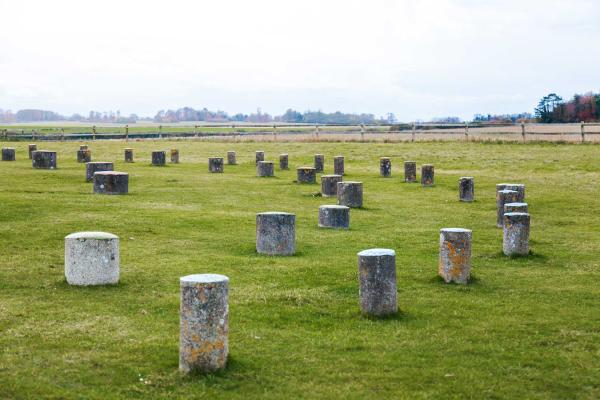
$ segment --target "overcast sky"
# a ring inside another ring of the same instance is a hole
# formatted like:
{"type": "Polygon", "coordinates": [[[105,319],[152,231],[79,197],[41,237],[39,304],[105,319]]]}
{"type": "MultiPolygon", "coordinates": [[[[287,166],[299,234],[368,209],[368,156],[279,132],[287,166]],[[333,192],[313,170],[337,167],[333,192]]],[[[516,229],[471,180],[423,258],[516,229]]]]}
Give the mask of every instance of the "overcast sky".
{"type": "Polygon", "coordinates": [[[43,108],[67,114],[78,112],[120,110],[122,114],[154,115],[158,109],[189,107],[249,113],[259,107],[272,114],[282,114],[286,108],[383,114],[393,112],[402,122],[446,116],[470,118],[476,113],[506,113],[532,111],[540,97],[552,91],[569,98],[574,92],[600,91],[600,1],[590,0],[420,0],[304,0],[300,1],[234,0],[202,1],[195,0],[141,1],[0,0],[0,109],[43,108]]]}

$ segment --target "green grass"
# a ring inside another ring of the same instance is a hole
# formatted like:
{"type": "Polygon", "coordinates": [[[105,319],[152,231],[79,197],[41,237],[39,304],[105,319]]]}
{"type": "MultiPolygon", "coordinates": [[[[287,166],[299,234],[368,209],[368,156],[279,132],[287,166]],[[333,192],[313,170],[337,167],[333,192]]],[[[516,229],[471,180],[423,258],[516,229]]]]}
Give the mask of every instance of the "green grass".
{"type": "Polygon", "coordinates": [[[32,170],[24,143],[17,143],[17,162],[0,162],[0,398],[168,398],[278,399],[285,398],[490,398],[600,398],[600,195],[600,146],[589,145],[450,143],[366,144],[352,143],[291,143],[123,142],[103,141],[90,144],[94,161],[115,161],[115,169],[130,172],[129,196],[97,196],[85,179],[84,166],[75,162],[78,143],[45,143],[42,147],[58,151],[58,171],[32,170]],[[208,376],[183,376],[178,373],[179,297],[178,278],[188,273],[221,273],[230,276],[230,363],[224,372],[208,376]],[[103,230],[121,237],[121,283],[116,287],[70,288],[63,279],[64,235],[81,230],[103,230]],[[314,152],[326,155],[326,171],[331,173],[334,154],[346,155],[346,180],[364,181],[365,209],[351,211],[350,231],[317,229],[317,206],[336,201],[315,196],[319,185],[295,185],[295,167],[312,163],[314,152]],[[373,320],[359,316],[356,252],[375,246],[396,249],[400,314],[395,319],[373,320]],[[532,220],[530,257],[509,259],[501,254],[502,234],[495,226],[495,183],[524,182],[532,220]],[[469,286],[445,285],[437,277],[439,228],[456,226],[473,229],[473,281],[469,286]],[[297,217],[297,256],[267,257],[255,254],[255,213],[273,210],[293,212],[297,217]],[[402,159],[436,166],[436,187],[402,183],[402,159]],[[254,150],[266,150],[266,159],[276,161],[281,152],[289,152],[291,171],[276,171],[276,178],[255,177],[254,150]],[[182,163],[161,168],[149,166],[151,149],[179,147],[182,163]],[[225,166],[225,174],[208,174],[207,157],[237,150],[239,166],[225,166]],[[458,177],[475,176],[477,202],[466,204],[457,202],[458,177]],[[378,158],[392,156],[393,178],[378,177],[378,158]],[[134,147],[136,164],[123,164],[123,147],[134,147]]]}

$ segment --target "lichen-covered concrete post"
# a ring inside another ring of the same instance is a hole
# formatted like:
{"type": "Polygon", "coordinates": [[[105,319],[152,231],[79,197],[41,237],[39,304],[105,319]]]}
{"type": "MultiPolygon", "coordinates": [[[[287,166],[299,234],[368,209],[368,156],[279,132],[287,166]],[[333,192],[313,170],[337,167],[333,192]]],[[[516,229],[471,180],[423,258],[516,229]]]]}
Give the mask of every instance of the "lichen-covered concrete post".
{"type": "Polygon", "coordinates": [[[335,156],[334,159],[334,174],[343,176],[345,174],[344,157],[345,156],[335,156]]]}
{"type": "Polygon", "coordinates": [[[57,153],[50,151],[39,150],[32,152],[32,167],[38,169],[57,169],[57,153]]]}
{"type": "Polygon", "coordinates": [[[88,145],[83,144],[85,145],[80,145],[79,150],[83,151],[88,150],[88,145]]]}
{"type": "Polygon", "coordinates": [[[273,177],[274,175],[274,163],[269,161],[260,161],[257,165],[257,176],[260,177],[273,177]]]}
{"type": "Polygon", "coordinates": [[[461,177],[459,180],[459,201],[466,202],[474,202],[474,177],[461,177]]]}
{"type": "Polygon", "coordinates": [[[359,293],[361,312],[365,315],[376,317],[390,315],[397,313],[397,294],[396,271],[395,254],[394,250],[386,249],[371,249],[358,252],[359,293]]]}
{"type": "Polygon", "coordinates": [[[421,168],[421,182],[423,187],[427,187],[435,185],[434,184],[434,165],[428,164],[424,164],[421,168]]]}
{"type": "Polygon", "coordinates": [[[91,161],[91,150],[87,149],[83,149],[82,151],[81,149],[77,151],[77,162],[80,163],[86,163],[91,161]]]}
{"type": "Polygon", "coordinates": [[[166,152],[164,151],[153,151],[152,154],[152,165],[155,166],[164,166],[166,163],[166,152]]]}
{"type": "Polygon", "coordinates": [[[527,213],[512,212],[514,213],[504,213],[503,240],[503,253],[508,256],[519,255],[525,255],[529,254],[530,215],[527,213]]]}
{"type": "Polygon", "coordinates": [[[95,172],[93,176],[93,192],[97,194],[118,195],[123,195],[128,193],[128,180],[129,176],[128,173],[115,171],[102,171],[98,172],[95,172]]]}
{"type": "Polygon", "coordinates": [[[208,159],[208,166],[209,172],[214,173],[222,173],[224,170],[224,161],[222,157],[212,157],[208,159]]]}
{"type": "Polygon", "coordinates": [[[37,145],[35,144],[29,144],[28,147],[29,159],[32,159],[32,152],[37,150],[37,145]]]}
{"type": "Polygon", "coordinates": [[[2,161],[15,161],[15,149],[13,148],[2,147],[2,161]]]}
{"type": "Polygon", "coordinates": [[[114,284],[119,282],[119,237],[113,234],[104,232],[76,232],[65,237],[65,259],[64,270],[66,279],[68,284],[82,286],[114,284]]]}
{"type": "Polygon", "coordinates": [[[127,163],[132,163],[134,162],[133,149],[131,148],[125,148],[124,151],[124,161],[127,163]]]}
{"type": "Polygon", "coordinates": [[[265,212],[256,215],[256,249],[259,254],[276,255],[293,255],[295,252],[295,214],[280,212],[265,212]]]}
{"type": "Polygon", "coordinates": [[[349,207],[337,205],[323,205],[319,207],[318,214],[318,226],[322,228],[349,229],[349,207]]]}
{"type": "Polygon", "coordinates": [[[316,172],[323,172],[324,170],[324,155],[322,154],[315,154],[314,159],[314,167],[316,172]]]}
{"type": "Polygon", "coordinates": [[[177,149],[171,149],[170,152],[170,161],[175,164],[179,163],[179,150],[177,149]]]}
{"type": "Polygon", "coordinates": [[[528,203],[516,202],[514,203],[508,203],[504,204],[504,214],[509,213],[519,212],[522,213],[528,213],[528,203]]]}
{"type": "Polygon", "coordinates": [[[196,371],[206,373],[214,372],[226,366],[228,354],[228,288],[229,278],[223,275],[211,274],[197,274],[180,277],[180,335],[179,358],[179,370],[185,373],[196,371]]]}
{"type": "Polygon", "coordinates": [[[506,183],[496,184],[496,190],[497,192],[501,190],[513,190],[518,192],[518,197],[517,202],[525,202],[525,185],[523,184],[506,183]]]}
{"type": "Polygon", "coordinates": [[[302,184],[306,183],[307,184],[312,184],[316,183],[316,173],[315,168],[311,167],[300,167],[298,168],[297,169],[297,182],[302,184]]]}
{"type": "Polygon", "coordinates": [[[405,161],[404,164],[404,173],[405,179],[404,179],[406,183],[414,183],[417,181],[416,174],[416,162],[412,161],[405,161]]]}
{"type": "Polygon", "coordinates": [[[255,164],[257,165],[260,161],[264,161],[265,157],[264,151],[256,151],[255,154],[255,164]]]}
{"type": "Polygon", "coordinates": [[[358,208],[362,207],[363,203],[363,186],[362,182],[344,181],[346,182],[338,182],[337,193],[338,205],[346,206],[352,208],[358,208]]]}
{"type": "Polygon", "coordinates": [[[471,263],[471,253],[472,231],[468,229],[456,228],[445,228],[440,230],[439,266],[438,273],[444,280],[447,283],[453,282],[463,284],[467,284],[470,277],[471,263]]]}
{"type": "Polygon", "coordinates": [[[504,205],[508,203],[513,203],[518,202],[518,192],[513,190],[499,190],[496,194],[497,216],[497,227],[502,228],[503,226],[504,205]]]}
{"type": "Polygon", "coordinates": [[[391,160],[389,157],[381,157],[380,160],[380,175],[383,177],[390,177],[392,169],[391,160]]]}
{"type": "Polygon", "coordinates": [[[236,165],[237,163],[236,156],[236,152],[234,151],[228,151],[227,154],[227,161],[228,165],[236,165]]]}
{"type": "Polygon", "coordinates": [[[343,180],[341,175],[321,175],[321,193],[323,197],[330,197],[337,196],[337,184],[343,180]]]}
{"type": "Polygon", "coordinates": [[[87,162],[86,165],[86,181],[90,183],[93,179],[95,172],[106,171],[114,171],[114,164],[111,162],[87,162]]]}
{"type": "Polygon", "coordinates": [[[279,159],[279,169],[282,170],[289,170],[289,163],[288,165],[289,159],[288,154],[280,154],[279,159]]]}

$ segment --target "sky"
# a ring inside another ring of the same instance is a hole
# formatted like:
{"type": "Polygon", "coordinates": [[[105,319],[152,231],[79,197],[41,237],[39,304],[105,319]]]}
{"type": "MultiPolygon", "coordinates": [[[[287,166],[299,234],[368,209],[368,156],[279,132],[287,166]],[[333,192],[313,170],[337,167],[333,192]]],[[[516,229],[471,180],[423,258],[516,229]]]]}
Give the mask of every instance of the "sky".
{"type": "Polygon", "coordinates": [[[475,113],[495,114],[531,112],[541,97],[553,91],[569,99],[573,94],[600,90],[600,2],[595,0],[409,0],[323,0],[281,1],[270,0],[168,1],[0,0],[0,109],[40,108],[66,114],[118,110],[125,115],[154,116],[158,110],[185,107],[248,113],[259,108],[276,116],[288,109],[375,113],[376,117],[391,112],[402,122],[449,116],[471,119],[475,113]]]}

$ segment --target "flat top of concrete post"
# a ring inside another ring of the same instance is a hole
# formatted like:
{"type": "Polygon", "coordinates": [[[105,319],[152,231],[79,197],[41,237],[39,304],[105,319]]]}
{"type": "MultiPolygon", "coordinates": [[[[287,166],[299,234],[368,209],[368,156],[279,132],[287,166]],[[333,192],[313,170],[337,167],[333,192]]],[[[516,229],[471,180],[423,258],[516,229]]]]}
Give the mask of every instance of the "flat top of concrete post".
{"type": "Polygon", "coordinates": [[[317,153],[316,152],[315,156],[323,156],[323,154],[317,153]]]}
{"type": "Polygon", "coordinates": [[[337,177],[341,178],[342,176],[343,175],[335,174],[330,174],[328,175],[322,175],[321,178],[330,178],[337,177]]]}
{"type": "Polygon", "coordinates": [[[319,209],[323,208],[336,209],[349,209],[349,207],[341,205],[323,205],[319,206],[319,209]]]}
{"type": "Polygon", "coordinates": [[[517,212],[513,212],[509,213],[504,213],[504,217],[519,217],[530,216],[530,214],[529,213],[517,212]]]}
{"type": "Polygon", "coordinates": [[[386,160],[391,158],[389,157],[380,157],[380,161],[381,160],[387,159],[386,160]]]}
{"type": "Polygon", "coordinates": [[[153,153],[163,153],[166,151],[162,150],[154,150],[153,153]]]}
{"type": "Polygon", "coordinates": [[[86,164],[113,164],[113,162],[107,162],[99,161],[95,161],[93,162],[86,162],[86,164]]]}
{"type": "Polygon", "coordinates": [[[180,277],[180,285],[192,285],[200,283],[219,283],[228,282],[229,278],[226,276],[218,274],[194,274],[180,277]]]}
{"type": "Polygon", "coordinates": [[[273,162],[271,161],[259,161],[259,164],[273,164],[273,162]]]}
{"type": "Polygon", "coordinates": [[[118,239],[118,236],[110,233],[104,232],[92,231],[87,232],[77,232],[67,235],[64,239],[90,239],[103,240],[118,239]]]}
{"type": "Polygon", "coordinates": [[[362,182],[354,181],[344,181],[342,182],[338,182],[338,184],[345,184],[343,185],[349,184],[353,185],[360,184],[362,185],[362,182]]]}
{"type": "Polygon", "coordinates": [[[344,158],[344,156],[340,155],[336,156],[333,158],[344,158]]]}
{"type": "Polygon", "coordinates": [[[272,212],[267,212],[257,213],[257,215],[290,215],[294,216],[296,215],[292,213],[282,212],[270,211],[272,212]]]}
{"type": "Polygon", "coordinates": [[[214,157],[210,157],[208,158],[213,160],[216,159],[223,159],[223,157],[220,157],[216,156],[214,157]]]}
{"type": "Polygon", "coordinates": [[[417,163],[414,161],[404,161],[405,165],[407,163],[417,163]]]}
{"type": "Polygon", "coordinates": [[[423,164],[422,167],[432,167],[435,165],[431,164],[423,164]]]}
{"type": "Polygon", "coordinates": [[[228,151],[226,152],[228,153],[235,153],[235,151],[230,151],[232,150],[228,151]]]}
{"type": "Polygon", "coordinates": [[[281,153],[280,156],[288,156],[288,153],[281,153]]]}
{"type": "Polygon", "coordinates": [[[518,191],[505,189],[504,190],[500,190],[497,192],[507,194],[518,193],[518,191]]]}
{"type": "Polygon", "coordinates": [[[315,168],[313,167],[299,167],[296,169],[301,170],[315,170],[315,168]]]}
{"type": "Polygon", "coordinates": [[[56,153],[55,151],[43,150],[38,150],[35,152],[42,153],[56,153]]]}
{"type": "Polygon", "coordinates": [[[473,177],[461,177],[460,180],[466,179],[468,180],[472,180],[475,178],[473,177]]]}
{"type": "Polygon", "coordinates": [[[264,151],[260,150],[258,151],[255,152],[257,153],[264,153],[264,151]]]}
{"type": "Polygon", "coordinates": [[[356,255],[361,256],[395,256],[395,251],[391,249],[373,248],[375,249],[371,249],[363,250],[356,255]]]}
{"type": "Polygon", "coordinates": [[[511,203],[506,203],[505,206],[516,207],[524,207],[528,206],[528,203],[520,202],[515,202],[511,203]]]}
{"type": "Polygon", "coordinates": [[[133,148],[126,148],[123,150],[133,150],[133,148]]]}
{"type": "Polygon", "coordinates": [[[117,171],[100,171],[93,173],[96,175],[120,175],[118,176],[124,175],[128,175],[128,173],[117,171]]]}
{"type": "Polygon", "coordinates": [[[2,147],[2,149],[13,150],[15,149],[11,147],[2,147]]]}
{"type": "Polygon", "coordinates": [[[463,228],[442,228],[441,227],[440,232],[457,233],[472,233],[472,230],[463,228]]]}

